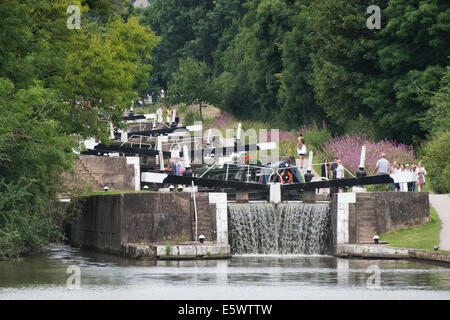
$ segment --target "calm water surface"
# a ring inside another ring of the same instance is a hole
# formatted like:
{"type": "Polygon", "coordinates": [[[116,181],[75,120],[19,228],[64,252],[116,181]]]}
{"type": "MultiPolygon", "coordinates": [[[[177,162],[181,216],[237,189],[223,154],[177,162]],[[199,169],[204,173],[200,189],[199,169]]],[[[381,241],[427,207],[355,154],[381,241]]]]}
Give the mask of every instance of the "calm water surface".
{"type": "Polygon", "coordinates": [[[123,259],[115,256],[83,251],[66,246],[58,246],[50,249],[48,253],[34,257],[27,257],[19,261],[0,262],[0,299],[197,299],[431,299],[450,300],[450,268],[409,261],[381,260],[349,260],[326,256],[234,256],[231,260],[161,261],[123,259]],[[69,289],[66,284],[70,274],[65,272],[70,265],[79,266],[81,273],[81,284],[79,289],[69,289]],[[369,265],[374,270],[379,268],[379,287],[368,286],[367,280],[375,271],[368,271],[369,265]]]}

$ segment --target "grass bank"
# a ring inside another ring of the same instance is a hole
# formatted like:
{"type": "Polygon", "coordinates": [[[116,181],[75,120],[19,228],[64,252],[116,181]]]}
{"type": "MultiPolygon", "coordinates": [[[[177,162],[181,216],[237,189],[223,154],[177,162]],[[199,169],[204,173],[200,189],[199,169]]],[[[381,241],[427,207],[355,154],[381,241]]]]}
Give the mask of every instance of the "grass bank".
{"type": "MultiPolygon", "coordinates": [[[[441,221],[435,209],[430,206],[431,216],[431,220],[422,225],[416,227],[404,229],[394,232],[384,234],[380,236],[380,240],[389,242],[389,245],[393,247],[400,247],[418,249],[435,252],[434,250],[434,246],[439,244],[440,241],[441,221]]],[[[449,251],[437,250],[441,253],[450,253],[449,251]]]]}

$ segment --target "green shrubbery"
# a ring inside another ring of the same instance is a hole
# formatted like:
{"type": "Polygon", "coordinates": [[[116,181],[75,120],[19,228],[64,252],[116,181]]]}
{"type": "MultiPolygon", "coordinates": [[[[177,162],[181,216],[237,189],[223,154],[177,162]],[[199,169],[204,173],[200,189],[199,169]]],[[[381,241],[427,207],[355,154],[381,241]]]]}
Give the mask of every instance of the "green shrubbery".
{"type": "Polygon", "coordinates": [[[67,0],[46,1],[42,0],[29,1],[19,0],[15,1],[2,1],[0,5],[0,208],[0,257],[12,257],[42,248],[57,234],[56,229],[63,216],[57,209],[57,194],[64,192],[62,173],[71,168],[74,155],[75,140],[94,137],[107,143],[109,122],[122,127],[122,109],[138,96],[137,90],[145,87],[151,69],[150,52],[159,40],[150,29],[139,24],[137,17],[128,17],[125,22],[120,15],[124,11],[120,7],[107,5],[108,0],[94,5],[91,1],[84,1],[82,7],[82,28],[78,30],[67,30],[67,0]]]}
{"type": "Polygon", "coordinates": [[[427,181],[430,185],[433,191],[439,193],[450,193],[450,111],[450,67],[447,67],[447,70],[441,82],[440,90],[435,93],[431,99],[432,108],[428,112],[422,123],[425,129],[430,132],[430,140],[423,149],[424,157],[424,165],[427,171],[427,181]]]}
{"type": "Polygon", "coordinates": [[[430,142],[428,142],[425,148],[424,165],[427,171],[427,183],[429,183],[432,190],[437,193],[450,193],[450,132],[445,131],[436,134],[430,142]]]}
{"type": "Polygon", "coordinates": [[[7,183],[3,180],[0,181],[0,259],[7,257],[17,257],[19,254],[39,250],[46,246],[50,240],[61,237],[54,222],[49,214],[52,209],[46,202],[46,201],[30,191],[37,181],[22,178],[16,183],[7,183]]]}

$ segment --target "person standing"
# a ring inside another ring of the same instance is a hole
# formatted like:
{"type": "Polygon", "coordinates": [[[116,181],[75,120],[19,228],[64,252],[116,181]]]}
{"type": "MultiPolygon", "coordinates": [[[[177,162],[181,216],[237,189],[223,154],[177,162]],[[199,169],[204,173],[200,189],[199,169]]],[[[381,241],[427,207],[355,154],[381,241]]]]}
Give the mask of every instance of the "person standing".
{"type": "Polygon", "coordinates": [[[168,108],[167,117],[167,119],[166,119],[168,123],[170,123],[172,118],[172,109],[170,108],[168,108]]]}
{"type": "Polygon", "coordinates": [[[325,178],[325,180],[329,180],[330,178],[330,167],[327,159],[325,158],[323,161],[322,168],[321,177],[325,178]]]}
{"type": "MultiPolygon", "coordinates": [[[[344,168],[341,162],[341,159],[338,159],[337,162],[338,165],[336,169],[336,179],[344,179],[344,168]]],[[[342,190],[343,189],[339,188],[339,192],[342,192],[342,190]]]]}
{"type": "MultiPolygon", "coordinates": [[[[412,183],[414,182],[407,182],[407,191],[412,191],[412,183]]],[[[407,172],[411,174],[412,171],[410,167],[409,168],[409,164],[407,164],[405,165],[406,169],[406,173],[407,172]]]]}
{"type": "Polygon", "coordinates": [[[413,180],[414,180],[411,185],[411,191],[414,192],[415,192],[417,177],[417,172],[416,174],[417,167],[414,163],[411,167],[411,171],[413,174],[413,180]]]}
{"type": "MultiPolygon", "coordinates": [[[[402,182],[398,184],[400,188],[399,188],[401,192],[407,192],[408,190],[407,182],[402,182]]],[[[407,164],[403,164],[402,166],[401,164],[400,172],[402,173],[406,173],[407,171],[407,166],[408,166],[407,164]]]]}
{"type": "Polygon", "coordinates": [[[425,169],[422,165],[420,161],[416,170],[417,176],[417,180],[418,192],[420,192],[422,191],[422,187],[424,186],[426,182],[425,181],[426,170],[425,169]]]}
{"type": "MultiPolygon", "coordinates": [[[[375,169],[376,171],[376,175],[382,175],[389,174],[390,170],[390,164],[386,157],[386,155],[384,152],[381,154],[381,158],[377,160],[375,169]]],[[[388,186],[386,183],[385,188],[386,186],[386,191],[388,191],[388,186]]]]}
{"type": "Polygon", "coordinates": [[[304,159],[306,155],[307,151],[306,149],[305,142],[304,138],[302,137],[302,133],[299,134],[297,145],[297,153],[300,159],[300,168],[303,169],[304,159]]]}
{"type": "Polygon", "coordinates": [[[337,160],[339,159],[336,157],[334,157],[333,162],[331,165],[331,167],[332,179],[335,180],[336,178],[336,169],[338,165],[337,160]]]}
{"type": "Polygon", "coordinates": [[[382,152],[381,157],[377,162],[376,165],[376,174],[379,175],[389,174],[390,165],[388,160],[386,158],[386,154],[382,152]]]}
{"type": "MultiPolygon", "coordinates": [[[[397,174],[401,172],[400,165],[400,164],[395,161],[394,160],[394,165],[391,171],[392,174],[397,174]]],[[[400,184],[398,183],[393,183],[393,190],[394,192],[398,192],[400,189],[400,184]]]]}

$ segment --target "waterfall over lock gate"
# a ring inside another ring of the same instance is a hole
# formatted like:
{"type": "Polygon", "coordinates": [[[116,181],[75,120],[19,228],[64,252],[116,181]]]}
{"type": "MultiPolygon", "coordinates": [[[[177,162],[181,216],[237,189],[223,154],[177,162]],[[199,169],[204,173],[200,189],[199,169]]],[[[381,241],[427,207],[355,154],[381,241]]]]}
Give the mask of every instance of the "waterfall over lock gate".
{"type": "Polygon", "coordinates": [[[255,203],[239,204],[228,204],[229,216],[229,235],[232,254],[331,254],[332,238],[330,207],[329,203],[317,203],[313,204],[299,203],[283,203],[279,204],[263,203],[255,203]]]}

